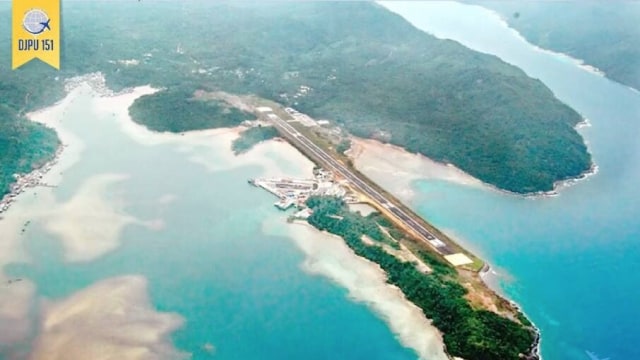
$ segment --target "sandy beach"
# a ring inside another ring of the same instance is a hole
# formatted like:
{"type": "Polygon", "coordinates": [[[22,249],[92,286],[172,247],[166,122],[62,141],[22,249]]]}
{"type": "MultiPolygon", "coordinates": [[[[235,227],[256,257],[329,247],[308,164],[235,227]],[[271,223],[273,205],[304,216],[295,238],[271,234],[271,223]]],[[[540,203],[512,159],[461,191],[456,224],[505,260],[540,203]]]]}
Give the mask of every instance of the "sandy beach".
{"type": "Polygon", "coordinates": [[[148,298],[146,279],[138,276],[122,276],[101,281],[72,295],[63,301],[46,305],[40,323],[41,330],[30,358],[32,360],[45,359],[49,360],[122,359],[142,360],[153,359],[188,359],[187,354],[182,354],[175,350],[167,339],[168,334],[181,326],[183,321],[177,314],[157,313],[152,307],[148,298]]]}
{"type": "MultiPolygon", "coordinates": [[[[366,304],[385,321],[401,343],[408,348],[414,349],[421,359],[436,360],[444,360],[449,358],[444,352],[442,339],[439,332],[423,314],[419,308],[405,298],[400,289],[386,282],[386,273],[376,264],[358,256],[345,244],[343,239],[334,235],[319,231],[305,222],[295,222],[286,228],[286,233],[307,257],[301,265],[303,270],[311,274],[320,275],[330,279],[340,286],[347,289],[352,300],[366,304]]],[[[265,222],[263,226],[264,232],[270,234],[278,234],[278,230],[273,227],[279,225],[265,222]]]]}
{"type": "Polygon", "coordinates": [[[262,176],[277,176],[285,173],[291,176],[307,177],[312,176],[312,163],[287,143],[282,141],[267,141],[256,145],[249,151],[240,155],[235,155],[231,150],[231,144],[246,127],[241,126],[230,128],[190,131],[182,133],[158,132],[153,132],[131,120],[128,113],[128,107],[140,96],[154,93],[159,90],[146,86],[140,86],[124,94],[108,97],[102,97],[95,100],[96,111],[106,114],[111,114],[112,118],[123,132],[132,139],[142,145],[149,146],[168,144],[176,145],[185,155],[189,161],[202,165],[209,171],[222,171],[244,166],[260,166],[263,170],[262,176]]]}
{"type": "MultiPolygon", "coordinates": [[[[424,359],[447,359],[439,331],[431,325],[429,320],[425,318],[420,309],[407,300],[399,289],[386,283],[386,276],[379,266],[355,255],[346,245],[342,239],[316,230],[308,225],[293,224],[287,227],[288,236],[308,257],[303,265],[304,271],[328,277],[339,285],[348,289],[353,300],[366,303],[385,320],[404,345],[414,349],[424,359]]],[[[218,129],[185,132],[181,134],[152,132],[130,120],[126,109],[139,96],[157,91],[149,87],[139,87],[126,94],[98,99],[96,103],[99,111],[111,113],[121,130],[132,139],[145,146],[152,146],[162,144],[176,144],[189,160],[203,166],[209,171],[221,171],[242,166],[260,166],[263,176],[277,176],[312,177],[313,163],[285,141],[269,141],[261,143],[242,155],[236,156],[231,150],[231,143],[244,128],[218,129]]],[[[269,233],[268,224],[264,232],[269,233]]]]}
{"type": "Polygon", "coordinates": [[[118,199],[114,199],[108,195],[107,190],[110,185],[126,180],[128,176],[121,174],[101,174],[90,178],[85,181],[70,200],[62,204],[57,205],[45,221],[45,227],[49,232],[58,236],[62,240],[66,262],[81,262],[93,260],[117,248],[120,240],[120,235],[125,226],[135,223],[142,224],[140,220],[124,213],[123,204],[119,204],[118,199]]]}
{"type": "MultiPolygon", "coordinates": [[[[136,223],[150,228],[158,227],[158,221],[141,221],[123,213],[123,199],[107,194],[108,187],[127,179],[126,174],[100,174],[87,178],[68,201],[58,202],[52,188],[59,184],[65,172],[79,161],[85,148],[84,141],[67,129],[62,122],[67,108],[84,92],[97,92],[85,82],[78,79],[65,98],[52,106],[27,114],[30,119],[55,129],[63,147],[54,163],[39,181],[50,186],[27,187],[15,197],[9,208],[4,212],[0,227],[2,238],[0,245],[0,267],[4,268],[8,263],[31,262],[22,244],[22,235],[34,221],[40,221],[46,230],[61,238],[66,262],[90,261],[118,247],[121,230],[128,224],[136,223]]],[[[24,357],[18,348],[13,349],[12,345],[21,343],[28,339],[35,330],[30,319],[30,311],[37,307],[36,287],[29,279],[16,279],[8,277],[4,272],[0,272],[0,328],[13,330],[1,333],[0,340],[2,355],[24,357]]],[[[53,358],[57,345],[47,340],[33,358],[53,358]]],[[[134,287],[135,298],[141,298],[139,283],[125,281],[127,287],[134,287]]],[[[103,346],[95,342],[93,350],[87,345],[83,345],[86,351],[98,351],[103,346]]],[[[153,321],[145,326],[151,330],[155,325],[164,326],[161,322],[153,321]]],[[[172,201],[171,194],[159,199],[159,203],[172,201]]],[[[91,291],[92,296],[97,297],[103,287],[91,291]]],[[[60,358],[69,359],[65,350],[60,350],[60,358]]],[[[78,355],[78,359],[95,358],[99,357],[78,355]]],[[[151,358],[145,356],[133,358],[151,358]]]]}
{"type": "MultiPolygon", "coordinates": [[[[177,354],[165,337],[182,324],[177,316],[153,312],[147,299],[145,278],[136,276],[126,276],[96,283],[62,301],[45,306],[31,359],[51,359],[122,358],[141,359],[174,358],[177,354]]],[[[43,179],[54,186],[62,179],[63,173],[81,158],[85,143],[64,127],[61,121],[68,105],[81,94],[92,93],[92,105],[97,113],[112,114],[92,121],[111,121],[130,138],[145,146],[171,144],[184,154],[186,159],[204,167],[209,171],[221,171],[244,166],[260,166],[262,176],[283,176],[312,177],[313,163],[284,141],[269,141],[258,144],[251,150],[239,156],[232,154],[231,143],[244,127],[186,132],[182,134],[152,132],[130,120],[127,109],[137,97],[158,91],[145,85],[120,94],[100,94],[99,78],[93,77],[89,83],[77,82],[65,99],[51,107],[30,114],[31,118],[55,129],[65,147],[57,162],[43,179]]],[[[58,203],[50,187],[35,187],[21,193],[0,224],[0,231],[9,236],[0,245],[0,265],[18,261],[30,261],[20,242],[20,232],[33,220],[41,220],[45,229],[61,239],[66,262],[90,261],[116,249],[120,242],[120,231],[129,224],[148,225],[160,222],[144,222],[124,212],[123,200],[109,195],[108,189],[128,179],[127,174],[106,173],[89,176],[68,200],[58,203]]],[[[353,300],[366,303],[388,322],[403,344],[416,350],[423,358],[446,359],[439,333],[413,304],[406,300],[400,290],[385,283],[385,275],[378,266],[356,256],[341,239],[323,234],[309,226],[285,225],[294,241],[308,256],[303,269],[312,273],[327,276],[349,290],[353,300]]],[[[19,343],[35,331],[27,320],[30,309],[36,299],[34,284],[25,279],[0,292],[0,325],[16,329],[12,336],[0,339],[4,344],[19,343]]],[[[158,204],[168,205],[177,198],[172,194],[165,194],[158,197],[158,204]]]]}
{"type": "Polygon", "coordinates": [[[410,201],[414,195],[412,184],[415,180],[424,179],[431,179],[444,180],[467,186],[485,186],[482,182],[452,165],[439,163],[422,155],[410,153],[398,146],[382,143],[376,140],[356,138],[352,139],[352,147],[347,154],[352,158],[355,167],[364,174],[399,198],[403,201],[410,201]]]}
{"type": "MultiPolygon", "coordinates": [[[[536,199],[559,195],[561,190],[589,178],[598,173],[598,166],[594,163],[592,167],[577,177],[554,182],[554,189],[550,191],[525,194],[519,194],[504,190],[483,182],[451,164],[444,164],[433,160],[421,154],[410,153],[402,148],[394,145],[382,143],[376,140],[352,137],[352,148],[346,153],[353,161],[355,167],[360,171],[404,202],[411,203],[415,194],[411,184],[417,180],[442,180],[465,186],[478,187],[488,191],[492,191],[512,196],[523,196],[530,199],[536,199]]],[[[579,130],[590,127],[589,119],[585,120],[575,126],[579,130]]]]}
{"type": "MultiPolygon", "coordinates": [[[[29,258],[24,249],[21,240],[21,234],[29,225],[31,221],[43,218],[51,214],[52,205],[55,204],[52,188],[40,186],[25,188],[20,194],[16,196],[10,207],[2,214],[3,218],[0,222],[0,233],[2,237],[0,244],[0,268],[4,268],[8,264],[14,262],[28,262],[29,258]]],[[[33,330],[28,315],[35,300],[35,285],[27,279],[18,280],[7,277],[4,271],[0,271],[0,281],[2,287],[0,291],[0,328],[14,330],[10,332],[3,332],[0,342],[4,345],[10,345],[19,343],[25,340],[33,330]]],[[[41,182],[53,186],[57,185],[61,180],[63,172],[78,161],[84,148],[84,143],[72,133],[63,128],[60,124],[64,111],[78,94],[71,93],[61,101],[47,108],[27,114],[30,119],[55,129],[64,148],[49,171],[43,172],[41,182]]]]}

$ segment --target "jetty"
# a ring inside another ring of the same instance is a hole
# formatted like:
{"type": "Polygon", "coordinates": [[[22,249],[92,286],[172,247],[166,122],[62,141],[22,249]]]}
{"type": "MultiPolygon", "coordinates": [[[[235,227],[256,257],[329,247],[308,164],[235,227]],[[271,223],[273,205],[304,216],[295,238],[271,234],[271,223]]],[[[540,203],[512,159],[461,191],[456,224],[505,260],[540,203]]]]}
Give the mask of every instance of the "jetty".
{"type": "Polygon", "coordinates": [[[302,209],[306,208],[305,202],[311,196],[334,196],[342,198],[349,203],[355,202],[355,198],[345,186],[339,182],[335,181],[332,173],[317,167],[314,171],[314,178],[310,179],[300,179],[283,177],[279,178],[258,178],[249,180],[249,184],[262,188],[278,197],[280,199],[273,205],[282,210],[286,210],[292,207],[302,209]]]}

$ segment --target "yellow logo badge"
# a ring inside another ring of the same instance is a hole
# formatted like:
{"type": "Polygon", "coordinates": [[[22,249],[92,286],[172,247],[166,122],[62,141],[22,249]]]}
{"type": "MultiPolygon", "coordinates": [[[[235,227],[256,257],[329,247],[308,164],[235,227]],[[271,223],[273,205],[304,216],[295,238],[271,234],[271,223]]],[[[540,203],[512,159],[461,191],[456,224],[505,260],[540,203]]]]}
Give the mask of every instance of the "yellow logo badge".
{"type": "Polygon", "coordinates": [[[12,68],[15,69],[36,58],[59,70],[60,58],[60,0],[13,0],[12,23],[12,68]]]}

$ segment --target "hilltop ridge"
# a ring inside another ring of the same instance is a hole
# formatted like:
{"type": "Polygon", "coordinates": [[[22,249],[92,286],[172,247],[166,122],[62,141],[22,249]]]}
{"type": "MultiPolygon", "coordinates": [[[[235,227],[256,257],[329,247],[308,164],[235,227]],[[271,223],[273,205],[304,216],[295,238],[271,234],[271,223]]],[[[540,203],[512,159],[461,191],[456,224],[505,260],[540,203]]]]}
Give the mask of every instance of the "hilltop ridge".
{"type": "MultiPolygon", "coordinates": [[[[88,3],[63,3],[65,14],[63,68],[59,73],[33,63],[0,79],[1,84],[20,82],[25,95],[15,96],[14,118],[21,107],[49,104],[62,92],[54,85],[49,93],[39,93],[37,84],[44,81],[56,85],[65,77],[95,71],[105,73],[109,87],[118,90],[124,87],[147,84],[172,90],[178,88],[175,104],[189,104],[184,97],[199,89],[256,95],[292,106],[315,117],[333,119],[357,136],[380,139],[443,162],[453,164],[474,176],[501,189],[522,193],[551,190],[556,181],[578,176],[590,168],[591,160],[584,143],[573,127],[582,120],[579,114],[558,100],[545,85],[495,57],[470,50],[452,41],[440,40],[417,29],[400,17],[375,4],[367,3],[225,4],[192,3],[189,7],[171,3],[88,3]],[[177,24],[167,29],[166,23],[177,24]]],[[[19,154],[2,162],[27,160],[19,154]]],[[[172,117],[172,128],[178,129],[180,120],[172,117]]],[[[176,106],[174,114],[187,110],[176,106]]]]}

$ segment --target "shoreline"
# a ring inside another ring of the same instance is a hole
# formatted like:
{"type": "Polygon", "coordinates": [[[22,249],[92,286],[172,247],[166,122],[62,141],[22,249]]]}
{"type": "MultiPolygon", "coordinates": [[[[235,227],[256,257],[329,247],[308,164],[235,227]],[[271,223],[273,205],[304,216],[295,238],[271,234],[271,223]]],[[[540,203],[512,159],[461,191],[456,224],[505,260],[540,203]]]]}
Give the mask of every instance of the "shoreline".
{"type": "MultiPolygon", "coordinates": [[[[74,101],[91,89],[91,96],[95,101],[96,96],[108,96],[108,91],[98,95],[90,82],[100,75],[90,74],[65,84],[66,95],[54,104],[25,114],[28,120],[41,124],[55,131],[60,144],[55,152],[55,157],[40,167],[20,177],[20,191],[16,191],[10,204],[0,217],[0,231],[3,235],[3,240],[0,244],[0,264],[1,268],[10,263],[20,262],[31,263],[31,258],[24,246],[22,235],[29,224],[34,221],[43,221],[45,228],[47,222],[68,228],[70,223],[64,224],[54,218],[57,214],[70,221],[74,219],[58,212],[74,204],[72,200],[60,202],[56,200],[54,190],[63,180],[64,172],[75,165],[81,158],[85,145],[84,141],[63,124],[66,110],[74,101]]],[[[3,335],[0,345],[7,354],[23,353],[22,345],[29,344],[28,352],[32,358],[43,358],[49,356],[37,353],[41,337],[45,336],[42,322],[33,320],[32,316],[39,311],[48,311],[47,301],[42,302],[42,297],[37,291],[35,283],[28,278],[13,279],[0,269],[0,280],[5,283],[6,289],[0,293],[0,327],[15,328],[15,333],[3,335]]],[[[176,322],[174,326],[161,331],[155,314],[160,314],[150,307],[146,310],[151,320],[146,332],[160,331],[169,334],[182,325],[176,322]]],[[[91,339],[97,347],[89,349],[86,344],[75,347],[76,354],[85,350],[89,352],[104,346],[115,348],[117,344],[99,336],[91,339]]],[[[173,353],[175,349],[168,340],[159,338],[155,345],[141,338],[139,343],[173,353]]],[[[75,193],[82,197],[98,195],[103,196],[103,192],[88,187],[89,193],[79,190],[75,193]]],[[[140,279],[137,293],[140,297],[147,296],[144,281],[140,279]]],[[[105,178],[106,182],[117,179],[108,174],[98,174],[88,180],[105,178]]],[[[60,240],[66,255],[70,254],[69,249],[62,236],[60,240]]],[[[123,320],[123,326],[137,326],[135,316],[130,323],[123,320]]],[[[132,333],[129,342],[138,341],[137,335],[132,333]]],[[[142,222],[131,218],[143,226],[151,226],[149,222],[142,222]]],[[[111,215],[117,212],[108,210],[100,215],[111,215]]],[[[93,313],[94,309],[85,308],[87,314],[93,313]]],[[[105,311],[101,305],[95,312],[105,311]]],[[[136,304],[132,301],[131,306],[139,310],[136,304]]],[[[98,245],[99,256],[104,254],[98,245]]],[[[69,353],[60,349],[66,358],[69,353]]],[[[73,225],[73,231],[77,231],[77,226],[73,225]]],[[[84,293],[84,289],[79,289],[78,293],[84,293]]],[[[97,228],[89,225],[91,231],[97,228]]],[[[83,215],[76,210],[75,215],[83,215]]],[[[75,358],[87,358],[79,355],[75,358]]],[[[97,231],[103,235],[105,231],[97,231]]]]}
{"type": "Polygon", "coordinates": [[[541,354],[541,345],[542,337],[541,330],[526,313],[521,305],[515,301],[511,299],[503,292],[498,283],[493,284],[486,278],[490,276],[496,279],[498,278],[498,274],[494,272],[492,266],[488,262],[483,260],[484,264],[482,269],[477,273],[485,286],[493,291],[497,297],[499,297],[506,301],[518,312],[531,323],[531,326],[535,335],[533,344],[532,344],[525,360],[530,359],[544,360],[541,354]]]}
{"type": "Polygon", "coordinates": [[[74,292],[65,298],[54,301],[44,301],[38,321],[39,331],[33,342],[29,357],[35,360],[52,358],[73,360],[103,358],[140,359],[148,358],[144,354],[154,353],[159,359],[189,359],[188,354],[172,347],[170,334],[184,325],[185,321],[179,314],[171,312],[162,312],[154,308],[150,300],[148,280],[140,275],[119,275],[119,276],[102,279],[74,292]]]}
{"type": "Polygon", "coordinates": [[[585,60],[574,57],[568,54],[549,49],[543,48],[531,42],[518,30],[510,25],[506,17],[497,11],[487,7],[477,4],[464,4],[470,6],[477,6],[489,12],[498,19],[500,23],[514,33],[515,36],[530,45],[536,51],[548,54],[565,59],[570,60],[575,65],[585,71],[601,77],[605,77],[610,80],[618,83],[607,76],[606,72],[593,65],[587,63],[585,60]]]}
{"type": "MultiPolygon", "coordinates": [[[[522,197],[526,199],[534,199],[559,196],[562,190],[597,174],[599,170],[598,165],[593,161],[588,169],[576,176],[555,181],[552,190],[523,193],[519,193],[499,188],[473,176],[452,164],[439,162],[419,153],[412,153],[397,145],[382,142],[372,139],[367,139],[351,136],[352,144],[356,145],[356,150],[352,151],[353,147],[345,154],[354,162],[354,167],[366,175],[366,168],[372,168],[373,159],[362,160],[361,157],[365,151],[369,151],[372,157],[376,156],[375,152],[385,152],[385,156],[397,159],[404,157],[404,162],[412,161],[427,169],[422,171],[409,170],[404,166],[395,167],[396,172],[405,174],[413,180],[423,180],[427,179],[442,180],[466,186],[474,186],[506,195],[522,197]]],[[[585,119],[576,125],[577,129],[591,126],[589,119],[585,119]]],[[[386,164],[382,166],[392,167],[386,164]]]]}
{"type": "Polygon", "coordinates": [[[65,79],[64,85],[65,93],[63,98],[50,105],[24,114],[27,119],[37,123],[55,132],[59,143],[50,160],[33,169],[29,172],[24,173],[14,174],[15,181],[9,184],[9,191],[0,198],[0,221],[3,219],[2,214],[7,212],[18,199],[18,195],[24,192],[30,188],[35,188],[41,186],[53,188],[58,185],[45,182],[43,180],[47,174],[51,171],[60,160],[63,153],[69,144],[63,140],[62,132],[60,128],[53,125],[51,120],[45,119],[39,119],[39,115],[47,112],[63,104],[71,93],[79,87],[85,84],[89,85],[93,91],[100,96],[110,97],[132,92],[133,88],[127,88],[117,93],[109,90],[106,86],[102,72],[96,72],[65,79]]]}
{"type": "MultiPolygon", "coordinates": [[[[115,122],[127,136],[130,136],[136,140],[149,145],[164,143],[173,143],[177,145],[202,146],[205,143],[209,143],[211,139],[211,134],[225,134],[225,139],[234,136],[236,129],[232,128],[230,129],[226,128],[184,133],[158,133],[152,132],[140,125],[135,123],[126,115],[127,109],[119,109],[114,109],[114,117],[117,114],[126,116],[117,116],[115,122]],[[154,138],[148,138],[149,132],[154,134],[154,138]],[[143,127],[146,132],[141,132],[143,127]],[[183,137],[184,134],[189,135],[183,137]]],[[[101,96],[106,98],[119,95],[130,94],[137,97],[146,92],[156,90],[148,86],[146,87],[139,87],[128,89],[115,95],[107,90],[103,95],[96,91],[101,96]]],[[[84,77],[75,78],[77,82],[73,83],[70,92],[82,86],[88,86],[93,90],[93,85],[92,81],[99,80],[99,75],[91,74],[84,77]],[[77,79],[85,79],[89,79],[85,81],[77,79]]],[[[206,163],[199,159],[194,159],[188,148],[184,153],[188,161],[201,162],[201,165],[207,166],[211,160],[206,163]]],[[[233,166],[240,166],[245,163],[255,161],[255,158],[250,156],[241,161],[237,159],[233,162],[233,166]]],[[[299,151],[287,143],[283,145],[289,153],[295,153],[297,157],[303,156],[299,151]]],[[[216,151],[222,146],[226,147],[229,153],[233,151],[225,144],[219,144],[214,146],[210,145],[212,150],[216,151]]],[[[451,166],[440,164],[444,167],[455,172],[457,170],[464,174],[461,170],[451,166]]],[[[114,101],[124,102],[130,100],[129,97],[114,99],[114,101]]],[[[60,129],[54,128],[58,132],[59,139],[62,139],[61,132],[67,132],[62,128],[60,129]]],[[[273,164],[269,163],[264,165],[266,172],[273,171],[268,169],[273,164]]],[[[110,101],[102,101],[102,106],[113,105],[110,101]]],[[[34,114],[43,113],[50,108],[44,108],[34,114]]],[[[281,166],[275,166],[276,171],[280,171],[281,166]]],[[[423,318],[430,322],[431,321],[422,314],[423,318]]],[[[339,238],[345,247],[344,239],[339,238]]],[[[69,92],[65,98],[69,100],[69,92]]],[[[272,142],[272,144],[277,144],[282,142],[272,142]]],[[[98,86],[104,82],[97,82],[98,86]]],[[[39,121],[34,119],[30,117],[32,121],[39,121]]],[[[65,152],[65,158],[69,153],[65,152]]],[[[368,261],[364,257],[362,261],[368,261]]],[[[77,140],[82,144],[81,139],[77,140]]],[[[57,118],[57,123],[61,120],[57,118]]],[[[382,272],[386,277],[386,272],[382,272]]],[[[367,299],[363,301],[367,304],[367,299]]],[[[413,305],[418,308],[416,305],[410,302],[413,305]]],[[[394,330],[393,332],[400,336],[394,330]]],[[[98,110],[102,109],[98,106],[98,110]]],[[[308,226],[312,226],[305,222],[308,226]]],[[[224,157],[227,155],[220,155],[224,157]]],[[[443,349],[444,345],[442,341],[443,349]]],[[[405,295],[400,291],[401,294],[405,295]]]]}
{"type": "MultiPolygon", "coordinates": [[[[67,145],[59,141],[58,147],[53,154],[52,158],[41,165],[26,173],[20,173],[14,174],[15,181],[9,185],[10,190],[0,199],[0,221],[3,219],[2,214],[7,212],[18,199],[20,194],[31,188],[35,188],[40,186],[47,187],[53,187],[57,186],[42,181],[44,177],[58,162],[63,152],[67,145]]],[[[43,125],[55,132],[59,140],[60,140],[58,133],[56,129],[43,125]]]]}
{"type": "MultiPolygon", "coordinates": [[[[174,144],[180,147],[185,156],[185,160],[194,162],[212,171],[258,163],[262,168],[263,176],[280,176],[284,174],[293,175],[312,176],[313,163],[287,142],[275,140],[261,142],[247,152],[240,155],[234,155],[230,145],[244,127],[226,128],[193,131],[181,133],[154,132],[141,125],[134,122],[129,118],[126,109],[115,109],[110,101],[104,101],[99,109],[113,114],[115,123],[125,135],[144,145],[165,144],[174,144]],[[222,160],[207,159],[191,152],[192,148],[204,146],[222,160]],[[282,164],[271,156],[274,151],[278,153],[277,158],[288,163],[282,164]],[[220,140],[212,142],[212,136],[220,140]]],[[[373,292],[373,288],[366,287],[355,290],[358,295],[357,300],[369,306],[373,312],[383,320],[401,344],[422,354],[422,358],[435,358],[431,355],[445,348],[440,332],[434,328],[435,333],[427,331],[407,331],[407,329],[419,326],[430,326],[430,321],[415,304],[405,299],[401,290],[373,292]],[[406,302],[397,301],[399,293],[406,302]],[[434,345],[433,340],[434,336],[438,339],[434,345]]],[[[365,276],[359,271],[348,271],[348,269],[369,260],[357,256],[356,262],[348,261],[345,266],[346,272],[342,274],[343,279],[351,279],[355,276],[365,276]]],[[[308,237],[293,235],[290,240],[298,245],[311,241],[308,237]]],[[[362,278],[370,280],[386,276],[377,264],[369,263],[369,275],[371,272],[370,267],[375,265],[380,273],[375,276],[362,278]]],[[[149,93],[156,89],[146,86],[136,88],[135,93],[149,93]]],[[[354,289],[336,280],[337,285],[353,293],[354,289]]],[[[335,280],[330,273],[319,272],[322,276],[335,280]]],[[[342,238],[338,238],[340,246],[349,249],[342,238]]],[[[305,221],[306,230],[317,230],[305,221]]],[[[319,259],[306,264],[317,264],[324,259],[319,259]]],[[[315,246],[331,246],[321,242],[315,246]]],[[[386,281],[380,281],[381,286],[387,286],[386,281]]],[[[129,96],[125,96],[128,102],[132,100],[129,96]]],[[[296,232],[302,230],[286,230],[296,232]]]]}
{"type": "MultiPolygon", "coordinates": [[[[535,51],[553,55],[555,57],[559,57],[569,60],[576,66],[583,70],[598,76],[606,77],[606,74],[601,70],[584,62],[584,60],[575,58],[567,54],[546,49],[529,42],[518,30],[510,26],[503,15],[494,10],[478,4],[456,3],[461,6],[469,6],[481,9],[497,20],[506,30],[510,32],[517,38],[533,48],[535,51]]],[[[592,160],[589,168],[574,176],[567,178],[554,181],[553,185],[551,190],[521,193],[504,190],[483,182],[489,188],[505,194],[516,195],[526,198],[534,198],[559,196],[561,190],[572,185],[577,181],[585,179],[592,175],[597,174],[597,164],[592,160]]],[[[378,4],[384,7],[388,10],[401,16],[398,12],[387,6],[385,1],[377,1],[378,4]]],[[[584,120],[574,125],[574,129],[578,130],[587,119],[582,118],[584,120]]],[[[432,32],[424,31],[439,39],[447,39],[446,37],[442,37],[432,32]]],[[[593,155],[588,149],[588,144],[585,138],[580,134],[589,154],[593,155]]],[[[610,79],[609,80],[621,85],[626,86],[610,79]]],[[[486,52],[484,51],[472,49],[475,51],[486,52]]]]}
{"type": "MultiPolygon", "coordinates": [[[[411,153],[398,146],[369,139],[353,138],[351,143],[355,146],[347,154],[353,161],[354,167],[370,178],[388,191],[397,196],[405,203],[410,203],[413,195],[405,190],[416,180],[425,179],[434,179],[446,181],[466,186],[473,186],[504,194],[536,199],[542,197],[549,197],[549,195],[524,196],[499,189],[474,177],[453,165],[441,163],[420,154],[411,153]],[[380,175],[385,175],[386,179],[378,179],[377,175],[370,173],[372,169],[380,175]],[[397,176],[401,174],[401,181],[394,180],[397,176]],[[422,167],[423,171],[416,171],[417,167],[422,167]],[[431,167],[427,172],[423,169],[431,167]]],[[[483,284],[497,296],[511,305],[513,309],[521,314],[530,322],[535,338],[526,359],[542,359],[540,346],[541,340],[541,331],[523,310],[522,306],[512,300],[487,280],[492,268],[487,261],[483,259],[485,265],[478,274],[483,284]]],[[[579,179],[566,180],[562,182],[573,182],[566,185],[556,181],[556,190],[562,189],[561,185],[568,186],[586,177],[585,175],[579,179]]]]}
{"type": "Polygon", "coordinates": [[[537,51],[549,54],[567,59],[573,62],[575,65],[583,70],[595,75],[606,78],[610,81],[625,87],[638,94],[640,94],[640,90],[628,84],[623,83],[608,76],[605,71],[593,65],[589,64],[586,60],[578,58],[566,53],[549,49],[543,48],[538,45],[531,42],[518,30],[510,25],[505,16],[495,10],[476,4],[465,4],[472,6],[478,6],[486,10],[491,12],[500,19],[500,22],[509,29],[515,32],[515,35],[523,40],[531,46],[537,51]]]}
{"type": "Polygon", "coordinates": [[[376,263],[355,254],[342,237],[317,229],[305,220],[296,220],[286,225],[285,233],[305,256],[302,266],[303,270],[309,274],[322,276],[348,291],[348,298],[355,302],[364,304],[378,317],[382,320],[403,346],[415,351],[420,359],[454,359],[446,351],[441,331],[435,327],[418,306],[409,300],[400,288],[387,282],[388,274],[376,263]]]}

